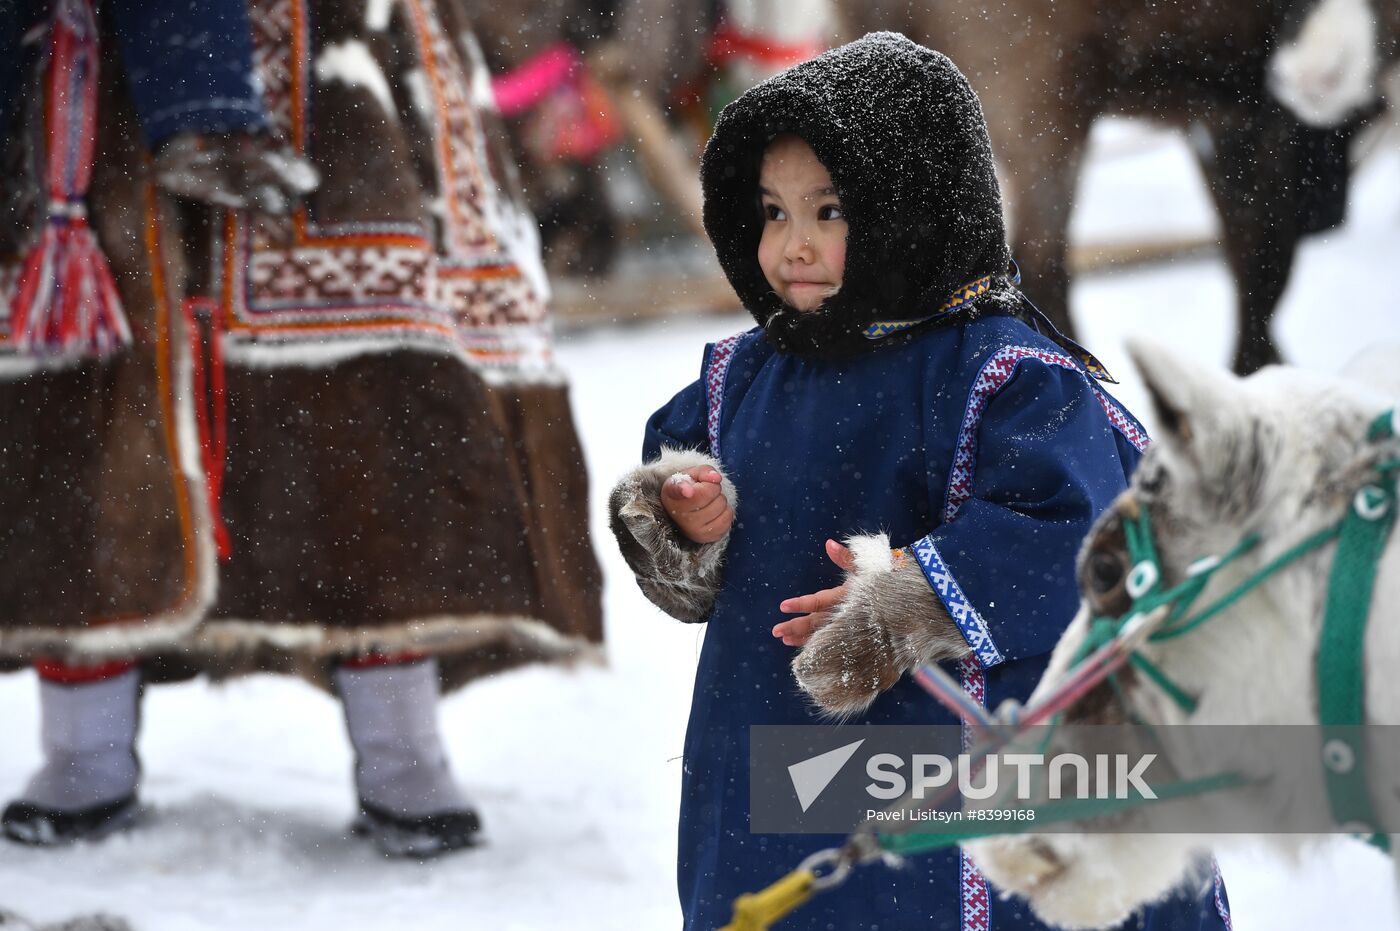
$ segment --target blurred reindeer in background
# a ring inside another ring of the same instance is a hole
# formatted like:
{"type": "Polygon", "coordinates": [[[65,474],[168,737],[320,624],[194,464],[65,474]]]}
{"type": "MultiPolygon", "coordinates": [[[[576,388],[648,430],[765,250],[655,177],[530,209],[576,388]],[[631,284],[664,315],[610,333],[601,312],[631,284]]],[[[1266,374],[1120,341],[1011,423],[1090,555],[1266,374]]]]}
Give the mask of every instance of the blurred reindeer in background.
{"type": "Polygon", "coordinates": [[[1025,276],[1025,290],[1063,330],[1071,331],[1067,239],[1076,185],[1091,126],[1098,116],[1116,112],[1204,128],[1209,142],[1199,147],[1201,163],[1224,229],[1224,252],[1239,291],[1239,334],[1233,362],[1234,371],[1246,374],[1280,358],[1268,327],[1288,280],[1297,244],[1303,235],[1337,226],[1345,209],[1347,144],[1354,124],[1319,131],[1303,125],[1267,92],[1270,57],[1289,23],[1305,19],[1310,9],[1354,0],[1296,0],[1284,9],[1265,3],[1218,4],[1205,0],[1072,0],[1051,5],[1028,0],[973,7],[950,0],[933,0],[913,5],[892,0],[842,4],[843,26],[850,37],[875,29],[895,29],[948,54],[965,72],[983,100],[1014,220],[1013,249],[1025,276]]]}

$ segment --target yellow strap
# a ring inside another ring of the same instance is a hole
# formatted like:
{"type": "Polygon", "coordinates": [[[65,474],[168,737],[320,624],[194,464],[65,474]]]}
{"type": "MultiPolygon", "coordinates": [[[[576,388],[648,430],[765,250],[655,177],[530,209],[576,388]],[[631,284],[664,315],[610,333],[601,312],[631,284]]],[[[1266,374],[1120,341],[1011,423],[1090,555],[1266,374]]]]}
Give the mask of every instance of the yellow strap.
{"type": "Polygon", "coordinates": [[[812,886],[815,876],[810,870],[797,869],[761,891],[742,895],[734,902],[734,915],[731,922],[719,931],[766,931],[771,925],[806,902],[814,894],[812,886]]]}

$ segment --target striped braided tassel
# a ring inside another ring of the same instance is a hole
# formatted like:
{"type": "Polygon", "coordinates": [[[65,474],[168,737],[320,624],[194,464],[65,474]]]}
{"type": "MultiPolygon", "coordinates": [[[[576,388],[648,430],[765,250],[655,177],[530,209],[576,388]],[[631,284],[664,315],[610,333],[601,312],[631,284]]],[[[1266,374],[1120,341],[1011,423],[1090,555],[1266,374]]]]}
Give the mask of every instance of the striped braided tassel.
{"type": "Polygon", "coordinates": [[[45,133],[49,206],[44,226],[23,260],[11,302],[10,336],[19,350],[35,356],[105,357],[130,344],[133,338],[107,261],[87,221],[85,199],[90,182],[95,138],[98,59],[97,31],[92,0],[59,0],[50,30],[46,78],[45,133]]]}

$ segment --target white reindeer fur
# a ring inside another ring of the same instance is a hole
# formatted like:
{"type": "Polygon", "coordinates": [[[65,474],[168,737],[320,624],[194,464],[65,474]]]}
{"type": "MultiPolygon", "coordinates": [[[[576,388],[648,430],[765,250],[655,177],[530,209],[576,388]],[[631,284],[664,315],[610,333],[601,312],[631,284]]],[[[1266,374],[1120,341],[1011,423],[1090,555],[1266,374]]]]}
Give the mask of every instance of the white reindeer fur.
{"type": "Polygon", "coordinates": [[[1375,15],[1368,0],[1322,0],[1310,14],[1293,40],[1280,46],[1270,62],[1270,86],[1275,95],[1304,122],[1317,127],[1334,126],[1375,96],[1378,79],[1378,33],[1375,15]]]}
{"type": "Polygon", "coordinates": [[[861,575],[892,571],[894,564],[893,553],[888,535],[883,533],[878,534],[858,535],[848,537],[845,542],[854,560],[855,574],[861,575]]]}
{"type": "MultiPolygon", "coordinates": [[[[1400,346],[1376,350],[1354,366],[1374,387],[1273,366],[1243,380],[1197,367],[1156,348],[1134,343],[1129,347],[1158,407],[1175,408],[1190,434],[1162,430],[1140,466],[1133,485],[1164,471],[1169,478],[1155,499],[1160,509],[1187,518],[1172,522],[1174,537],[1155,527],[1161,563],[1178,576],[1195,558],[1225,553],[1247,532],[1260,533],[1262,545],[1218,573],[1197,604],[1208,605],[1275,556],[1342,516],[1375,456],[1362,439],[1371,420],[1400,400],[1400,346]],[[1213,515],[1202,506],[1227,462],[1257,465],[1256,497],[1243,512],[1213,515]],[[1243,442],[1263,446],[1257,459],[1250,459],[1243,442]]],[[[1207,624],[1178,639],[1146,645],[1144,653],[1200,702],[1189,718],[1154,686],[1143,682],[1130,691],[1134,711],[1146,721],[1165,724],[1315,724],[1317,720],[1313,667],[1333,550],[1330,544],[1267,582],[1207,624]]],[[[1202,855],[1232,838],[1206,835],[1121,834],[1018,837],[967,845],[984,873],[1004,891],[1027,898],[1044,921],[1070,928],[1108,927],[1168,893],[1201,864],[1202,855]]],[[[1400,564],[1400,533],[1387,544],[1379,569],[1365,643],[1367,719],[1372,724],[1400,724],[1400,564]]],[[[1290,811],[1318,812],[1326,796],[1320,763],[1314,780],[1282,792],[1248,788],[1197,800],[1195,805],[1255,809],[1261,823],[1292,817],[1290,811]]],[[[1400,761],[1372,751],[1370,765],[1372,796],[1385,823],[1400,823],[1400,761]]],[[[1064,677],[1090,623],[1085,606],[1063,635],[1030,702],[1050,693],[1064,677]]],[[[1234,730],[1234,768],[1250,774],[1264,757],[1234,730]]],[[[1261,837],[1274,847],[1297,854],[1317,837],[1279,834],[1261,837]]],[[[1190,771],[1191,760],[1173,759],[1185,777],[1209,775],[1190,771]]],[[[1400,442],[1391,440],[1382,458],[1400,455],[1400,442]]]]}
{"type": "Polygon", "coordinates": [[[315,76],[320,83],[341,82],[350,88],[364,88],[381,107],[388,118],[397,120],[398,112],[393,100],[389,82],[378,61],[365,43],[357,39],[351,39],[326,46],[315,61],[315,76]]]}

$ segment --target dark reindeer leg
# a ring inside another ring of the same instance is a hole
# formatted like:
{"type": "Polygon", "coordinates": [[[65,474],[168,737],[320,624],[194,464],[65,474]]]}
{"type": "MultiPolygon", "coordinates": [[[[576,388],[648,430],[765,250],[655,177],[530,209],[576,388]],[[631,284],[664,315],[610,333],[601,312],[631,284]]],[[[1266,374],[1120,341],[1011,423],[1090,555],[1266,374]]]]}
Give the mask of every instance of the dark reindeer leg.
{"type": "Polygon", "coordinates": [[[1023,276],[1022,289],[1064,334],[1075,336],[1075,328],[1070,311],[1068,253],[1068,232],[1074,189],[1083,150],[1083,139],[1079,138],[1038,139],[1029,144],[1025,153],[1010,154],[1004,159],[1009,189],[1014,200],[1012,250],[1023,276]]]}
{"type": "Polygon", "coordinates": [[[1003,166],[1013,228],[1010,232],[1012,253],[1022,272],[1022,289],[1063,333],[1074,337],[1075,329],[1069,308],[1068,234],[1076,182],[1093,115],[1066,112],[1064,105],[1042,100],[1024,100],[1010,106],[1004,99],[997,104],[1007,112],[996,116],[988,114],[992,126],[994,151],[1003,166]]]}
{"type": "MultiPolygon", "coordinates": [[[[1028,13],[1010,34],[989,43],[983,28],[965,12],[943,9],[941,18],[951,19],[957,41],[948,51],[964,70],[981,96],[996,159],[1000,164],[1010,223],[1008,231],[1012,254],[1022,271],[1022,289],[1064,334],[1074,335],[1069,298],[1068,235],[1077,178],[1091,125],[1103,108],[1105,67],[1102,51],[1093,41],[1064,40],[1067,48],[1049,40],[1050,13],[1028,13]]],[[[1053,25],[1077,36],[1090,36],[1100,27],[1092,15],[1080,12],[1075,16],[1059,15],[1053,25]]]]}
{"type": "Polygon", "coordinates": [[[1102,110],[1111,78],[1104,44],[1096,39],[1106,28],[1097,4],[1073,3],[1056,7],[1032,3],[985,7],[944,0],[912,4],[891,0],[865,0],[839,4],[842,38],[853,39],[872,28],[901,28],[917,41],[948,54],[968,78],[982,101],[1010,220],[1008,231],[1012,253],[1022,272],[1024,291],[1065,334],[1074,334],[1069,306],[1068,231],[1077,176],[1091,123],[1102,110]]]}
{"type": "Polygon", "coordinates": [[[1238,290],[1238,334],[1232,369],[1241,376],[1282,360],[1270,333],[1270,322],[1288,281],[1299,236],[1295,141],[1289,121],[1272,106],[1264,112],[1247,113],[1218,109],[1209,128],[1215,151],[1202,156],[1202,166],[1222,222],[1226,258],[1238,290]]]}

